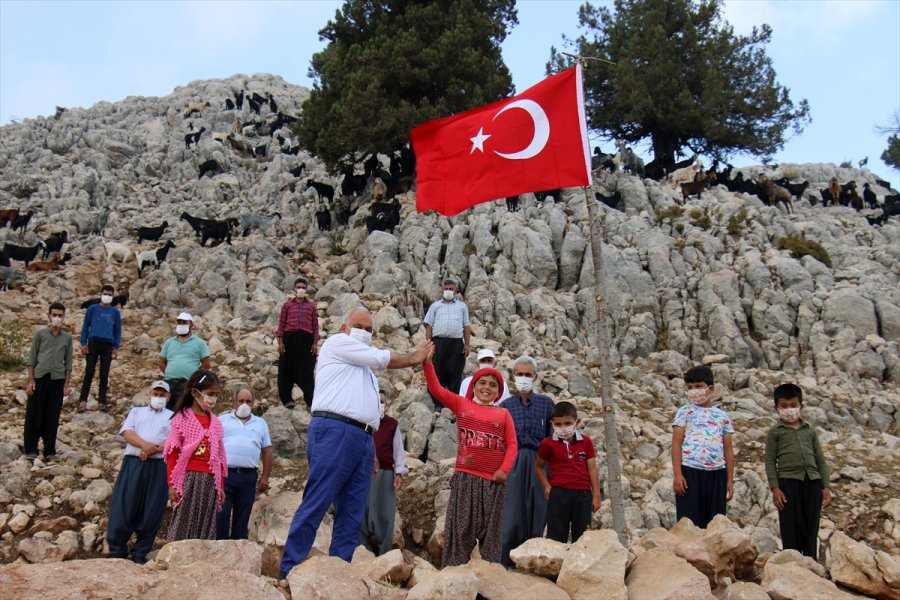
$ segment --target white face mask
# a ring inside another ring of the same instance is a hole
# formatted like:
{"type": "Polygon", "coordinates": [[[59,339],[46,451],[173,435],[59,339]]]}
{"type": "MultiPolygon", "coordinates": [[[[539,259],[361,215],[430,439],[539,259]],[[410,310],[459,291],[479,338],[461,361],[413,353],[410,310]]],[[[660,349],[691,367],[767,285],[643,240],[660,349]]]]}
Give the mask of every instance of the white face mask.
{"type": "Polygon", "coordinates": [[[151,396],[149,403],[150,406],[153,410],[158,411],[165,407],[166,403],[166,396],[159,397],[161,396],[151,396]]]}
{"type": "Polygon", "coordinates": [[[212,396],[204,394],[198,391],[197,393],[201,396],[201,403],[205,406],[207,410],[212,411],[215,406],[217,402],[218,396],[212,396]]]}
{"type": "Polygon", "coordinates": [[[305,298],[307,295],[307,290],[304,288],[298,288],[294,290],[294,293],[297,298],[305,298]]]}
{"type": "Polygon", "coordinates": [[[533,378],[529,376],[515,376],[514,379],[517,391],[527,392],[531,391],[533,387],[533,378]]]}
{"type": "Polygon", "coordinates": [[[176,334],[179,335],[187,335],[190,331],[190,325],[184,324],[180,324],[176,325],[176,334]]]}
{"type": "Polygon", "coordinates": [[[778,409],[778,413],[780,417],[784,422],[789,423],[793,423],[797,421],[800,417],[801,411],[801,407],[794,407],[790,408],[784,408],[778,409]]]}
{"type": "Polygon", "coordinates": [[[63,319],[62,317],[51,317],[50,320],[51,326],[58,327],[62,325],[63,319]]]}
{"type": "Polygon", "coordinates": [[[444,290],[443,293],[443,299],[447,301],[451,301],[455,298],[455,294],[454,290],[444,290]]]}
{"type": "Polygon", "coordinates": [[[368,346],[372,345],[371,344],[372,338],[372,333],[364,329],[358,328],[350,328],[349,336],[359,341],[368,346]]]}
{"type": "Polygon", "coordinates": [[[101,303],[104,304],[110,304],[113,299],[113,295],[104,294],[102,295],[101,296],[101,303]]]}
{"type": "Polygon", "coordinates": [[[244,419],[248,418],[251,414],[251,407],[249,403],[241,403],[235,411],[235,415],[239,418],[244,419]]]}
{"type": "Polygon", "coordinates": [[[574,434],[575,430],[575,426],[574,425],[570,426],[553,426],[554,431],[556,435],[559,439],[566,440],[570,439],[574,434]]]}
{"type": "Polygon", "coordinates": [[[696,405],[701,405],[706,404],[708,399],[707,394],[707,389],[688,389],[686,392],[686,396],[688,400],[692,403],[696,405]]]}
{"type": "Polygon", "coordinates": [[[386,406],[384,402],[380,403],[380,417],[383,418],[385,414],[385,413],[386,406]]]}

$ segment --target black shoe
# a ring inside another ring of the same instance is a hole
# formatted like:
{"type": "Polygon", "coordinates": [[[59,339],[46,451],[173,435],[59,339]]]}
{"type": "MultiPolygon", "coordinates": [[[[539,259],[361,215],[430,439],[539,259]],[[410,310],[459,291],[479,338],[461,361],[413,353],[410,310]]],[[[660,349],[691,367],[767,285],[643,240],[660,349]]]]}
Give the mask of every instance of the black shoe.
{"type": "Polygon", "coordinates": [[[279,571],[278,576],[278,581],[281,581],[285,580],[288,574],[288,573],[283,571],[279,571]]]}
{"type": "Polygon", "coordinates": [[[56,461],[57,457],[57,454],[53,453],[55,454],[44,455],[43,458],[44,462],[51,462],[56,461]]]}
{"type": "Polygon", "coordinates": [[[285,402],[284,407],[290,410],[294,410],[295,408],[295,404],[292,400],[291,402],[286,403],[285,402]]]}
{"type": "Polygon", "coordinates": [[[30,459],[34,459],[38,457],[38,453],[36,452],[29,452],[25,454],[26,458],[30,459]]]}
{"type": "Polygon", "coordinates": [[[143,565],[147,563],[147,558],[145,557],[132,556],[132,561],[137,564],[139,565],[143,565]]]}

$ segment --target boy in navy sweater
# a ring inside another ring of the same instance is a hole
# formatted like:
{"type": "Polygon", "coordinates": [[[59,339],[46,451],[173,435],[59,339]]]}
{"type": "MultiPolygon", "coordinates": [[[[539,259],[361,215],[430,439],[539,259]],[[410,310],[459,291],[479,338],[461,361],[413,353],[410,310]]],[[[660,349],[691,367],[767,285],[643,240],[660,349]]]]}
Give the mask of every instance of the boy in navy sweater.
{"type": "Polygon", "coordinates": [[[84,412],[98,359],[100,363],[100,374],[98,400],[102,410],[106,410],[107,400],[108,378],[112,360],[117,358],[117,352],[121,342],[121,316],[117,308],[111,306],[114,293],[114,287],[108,284],[102,287],[99,304],[94,304],[88,307],[83,323],[80,338],[82,354],[87,357],[84,378],[81,389],[78,412],[84,412]]]}

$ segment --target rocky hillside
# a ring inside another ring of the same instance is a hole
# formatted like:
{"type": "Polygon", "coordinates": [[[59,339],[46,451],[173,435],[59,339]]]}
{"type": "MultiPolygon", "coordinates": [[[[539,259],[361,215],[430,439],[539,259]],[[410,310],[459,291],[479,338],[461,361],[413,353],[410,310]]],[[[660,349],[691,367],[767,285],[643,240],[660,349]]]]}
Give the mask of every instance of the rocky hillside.
{"type": "MultiPolygon", "coordinates": [[[[83,312],[78,306],[110,281],[130,298],[123,312],[123,348],[111,374],[112,413],[73,414],[84,361],[76,360],[72,394],[61,424],[61,462],[49,466],[19,456],[26,380],[24,367],[0,372],[0,534],[0,560],[36,562],[101,555],[108,495],[117,471],[121,445],[115,429],[129,407],[146,399],[145,386],[158,375],[156,354],[182,308],[194,313],[200,334],[210,342],[214,366],[231,388],[245,382],[258,391],[279,458],[270,498],[294,492],[303,484],[306,411],[277,407],[275,325],[279,308],[298,273],[309,277],[325,332],[336,332],[344,312],[361,302],[375,313],[377,345],[405,350],[423,338],[421,319],[445,275],[458,278],[473,319],[473,348],[492,347],[505,366],[524,352],[539,359],[539,390],[579,405],[587,433],[602,442],[592,265],[584,194],[575,188],[542,203],[525,194],[515,214],[501,202],[483,204],[454,218],[415,213],[413,193],[401,196],[402,219],[394,234],[365,231],[371,193],[332,204],[353,211],[349,222],[322,233],[316,226],[317,192],[306,186],[307,177],[340,186],[317,160],[298,148],[287,117],[296,115],[307,91],[268,74],[191,83],[162,98],[129,98],[0,127],[0,207],[35,212],[26,232],[0,229],[0,241],[30,246],[54,230],[67,229],[72,260],[61,269],[33,273],[0,296],[4,337],[43,325],[48,302],[59,300],[68,306],[67,328],[78,333],[83,312]],[[202,247],[181,213],[212,218],[277,215],[230,244],[202,247]],[[135,259],[107,261],[103,242],[124,242],[134,253],[160,247],[167,239],[176,244],[162,264],[138,277],[135,259]],[[169,223],[161,241],[137,244],[134,228],[169,223]],[[271,99],[257,107],[228,108],[240,92],[271,99]]],[[[806,390],[805,418],[817,426],[834,474],[835,506],[824,513],[822,542],[836,531],[896,555],[900,541],[900,514],[887,501],[900,495],[900,284],[900,224],[895,218],[876,228],[853,209],[810,203],[833,177],[871,184],[879,197],[888,192],[870,171],[815,164],[742,169],[746,177],[760,172],[812,183],[792,215],[718,186],[682,207],[675,187],[622,173],[599,175],[593,191],[622,194],[621,210],[598,205],[609,291],[614,391],[624,464],[629,534],[633,540],[654,527],[675,525],[668,450],[671,418],[684,397],[679,374],[696,361],[708,363],[729,392],[720,404],[736,421],[736,491],[728,516],[772,552],[778,521],[766,487],[762,459],[765,432],[773,423],[770,392],[777,383],[794,380],[806,390]]],[[[416,469],[401,494],[399,543],[427,558],[439,552],[450,460],[455,451],[455,425],[448,411],[436,416],[419,374],[412,369],[383,375],[416,469]]],[[[610,522],[606,502],[594,524],[610,522]]]]}

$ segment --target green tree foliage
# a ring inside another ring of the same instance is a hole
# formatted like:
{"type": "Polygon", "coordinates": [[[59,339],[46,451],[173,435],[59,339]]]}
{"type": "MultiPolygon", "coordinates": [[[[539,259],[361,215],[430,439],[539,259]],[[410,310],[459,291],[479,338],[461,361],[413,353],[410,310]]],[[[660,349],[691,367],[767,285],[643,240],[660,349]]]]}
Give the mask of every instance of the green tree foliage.
{"type": "Polygon", "coordinates": [[[352,162],[370,153],[395,151],[408,141],[408,130],[421,122],[446,116],[506,97],[514,91],[510,74],[502,59],[500,47],[510,28],[518,23],[514,0],[346,0],[340,12],[319,32],[321,39],[329,41],[326,48],[313,56],[309,73],[315,82],[310,96],[304,104],[298,131],[302,144],[333,169],[341,163],[352,162]]]}
{"type": "Polygon", "coordinates": [[[876,127],[877,132],[889,135],[887,148],[881,155],[881,160],[886,164],[892,167],[896,170],[900,171],[900,110],[895,112],[887,126],[876,127]]]}
{"type": "MultiPolygon", "coordinates": [[[[610,60],[614,65],[589,60],[583,72],[589,127],[633,143],[650,138],[656,160],[666,163],[673,162],[675,153],[686,147],[698,153],[723,158],[741,152],[766,158],[782,147],[790,130],[798,134],[809,120],[809,104],[803,99],[796,106],[789,97],[789,90],[777,83],[771,60],[764,51],[773,31],[767,24],[753,30],[749,36],[738,36],[720,14],[719,0],[615,0],[615,12],[585,4],[579,8],[579,25],[588,33],[569,43],[580,55],[610,60]]],[[[553,49],[549,66],[558,70],[572,61],[553,49]]]]}

